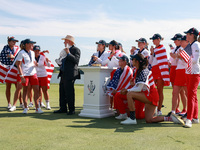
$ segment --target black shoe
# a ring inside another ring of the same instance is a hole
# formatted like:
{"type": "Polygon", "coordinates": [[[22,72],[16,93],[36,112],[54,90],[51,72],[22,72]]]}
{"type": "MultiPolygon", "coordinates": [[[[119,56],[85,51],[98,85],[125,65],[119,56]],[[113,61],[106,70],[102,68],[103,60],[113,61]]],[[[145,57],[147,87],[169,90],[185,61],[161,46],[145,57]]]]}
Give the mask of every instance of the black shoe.
{"type": "Polygon", "coordinates": [[[187,117],[187,113],[186,113],[180,118],[184,120],[185,119],[186,121],[187,117]]]}
{"type": "Polygon", "coordinates": [[[170,117],[172,112],[169,112],[168,115],[164,116],[166,117],[170,117]]]}
{"type": "Polygon", "coordinates": [[[68,115],[72,115],[75,114],[75,111],[70,111],[66,114],[68,115]]]}
{"type": "Polygon", "coordinates": [[[66,113],[67,111],[59,109],[60,110],[55,110],[54,113],[66,113]]]}

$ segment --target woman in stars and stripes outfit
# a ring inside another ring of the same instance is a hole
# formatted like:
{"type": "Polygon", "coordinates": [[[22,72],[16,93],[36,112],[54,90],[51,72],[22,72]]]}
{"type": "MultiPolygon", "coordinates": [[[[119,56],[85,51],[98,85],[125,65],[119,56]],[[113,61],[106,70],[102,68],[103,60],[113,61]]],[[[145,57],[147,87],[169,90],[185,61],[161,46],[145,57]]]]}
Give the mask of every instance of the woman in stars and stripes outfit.
{"type": "MultiPolygon", "coordinates": [[[[0,62],[5,65],[10,66],[12,65],[16,54],[18,53],[19,47],[15,45],[17,41],[19,40],[15,39],[15,37],[8,37],[8,45],[4,46],[4,47],[0,54],[0,62]]],[[[6,83],[6,96],[8,103],[8,108],[9,110],[12,106],[10,101],[10,97],[11,83],[7,82],[6,83]]]]}
{"type": "Polygon", "coordinates": [[[157,90],[154,83],[153,77],[151,73],[147,67],[148,65],[148,60],[141,54],[137,54],[135,55],[131,55],[132,62],[133,64],[137,69],[135,84],[131,89],[125,89],[120,92],[123,94],[127,94],[128,105],[130,112],[130,116],[126,120],[121,122],[121,124],[137,124],[136,118],[135,115],[135,108],[134,99],[136,99],[141,102],[145,103],[145,119],[147,123],[159,122],[164,121],[172,121],[176,123],[182,123],[183,125],[183,121],[180,119],[174,114],[173,114],[169,117],[158,116],[154,117],[155,110],[157,105],[158,105],[159,98],[157,90]]]}
{"type": "Polygon", "coordinates": [[[164,97],[163,92],[163,87],[165,86],[169,86],[170,82],[169,71],[168,65],[168,61],[165,47],[164,46],[160,44],[161,40],[163,40],[163,39],[160,34],[154,34],[152,38],[149,38],[153,40],[153,44],[157,47],[154,48],[153,45],[150,50],[151,50],[151,54],[150,56],[149,63],[151,64],[152,68],[151,70],[153,75],[154,81],[157,86],[157,88],[159,96],[158,112],[158,115],[162,115],[161,109],[163,102],[164,97]]]}

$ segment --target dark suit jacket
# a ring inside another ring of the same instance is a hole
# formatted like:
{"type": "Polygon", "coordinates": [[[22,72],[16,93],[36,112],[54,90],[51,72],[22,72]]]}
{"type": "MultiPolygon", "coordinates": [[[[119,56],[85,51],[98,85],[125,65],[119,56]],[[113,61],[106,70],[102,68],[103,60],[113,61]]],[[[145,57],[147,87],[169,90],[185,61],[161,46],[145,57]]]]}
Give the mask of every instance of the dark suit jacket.
{"type": "Polygon", "coordinates": [[[80,53],[81,53],[79,48],[78,48],[73,45],[69,50],[70,52],[71,53],[67,55],[62,61],[63,64],[64,62],[64,67],[62,72],[61,75],[62,76],[64,80],[72,80],[80,78],[80,71],[78,70],[78,66],[80,57],[80,53]]]}

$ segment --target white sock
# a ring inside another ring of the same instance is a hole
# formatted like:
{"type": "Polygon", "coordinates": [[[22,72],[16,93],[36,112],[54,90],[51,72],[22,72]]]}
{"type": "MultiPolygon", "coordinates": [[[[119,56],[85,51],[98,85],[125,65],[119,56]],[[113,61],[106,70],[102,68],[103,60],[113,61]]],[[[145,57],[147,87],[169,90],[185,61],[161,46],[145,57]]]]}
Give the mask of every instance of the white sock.
{"type": "Polygon", "coordinates": [[[174,114],[175,114],[175,111],[174,110],[170,111],[174,114]]]}

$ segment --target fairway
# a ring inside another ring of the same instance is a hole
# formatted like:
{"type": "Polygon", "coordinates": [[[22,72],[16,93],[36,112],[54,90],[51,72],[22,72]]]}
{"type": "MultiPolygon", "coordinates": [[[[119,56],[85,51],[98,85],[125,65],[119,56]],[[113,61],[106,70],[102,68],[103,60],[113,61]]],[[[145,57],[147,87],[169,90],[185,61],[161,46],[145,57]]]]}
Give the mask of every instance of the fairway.
{"type": "MultiPolygon", "coordinates": [[[[160,150],[164,149],[171,150],[184,150],[191,149],[189,150],[200,149],[200,124],[194,124],[192,128],[183,128],[182,126],[168,122],[150,124],[146,124],[144,120],[138,120],[138,125],[120,125],[120,121],[112,117],[100,119],[84,118],[78,116],[83,104],[83,86],[76,85],[76,115],[68,116],[65,114],[53,114],[53,110],[59,109],[59,86],[56,84],[52,84],[49,91],[52,110],[47,110],[43,109],[45,113],[43,114],[35,114],[33,108],[29,110],[28,115],[22,114],[22,109],[20,108],[13,112],[7,112],[7,104],[5,96],[5,85],[1,84],[0,85],[0,150],[67,150],[91,150],[124,149],[131,150],[140,149],[145,150],[156,149],[160,150]]],[[[168,89],[164,89],[164,97],[165,95],[164,104],[165,106],[162,110],[165,116],[171,109],[172,88],[168,89]]],[[[12,97],[11,102],[13,102],[13,94],[15,89],[12,85],[12,97]]],[[[200,98],[200,89],[198,89],[198,98],[200,98]]],[[[19,106],[19,101],[16,105],[19,106]]]]}

